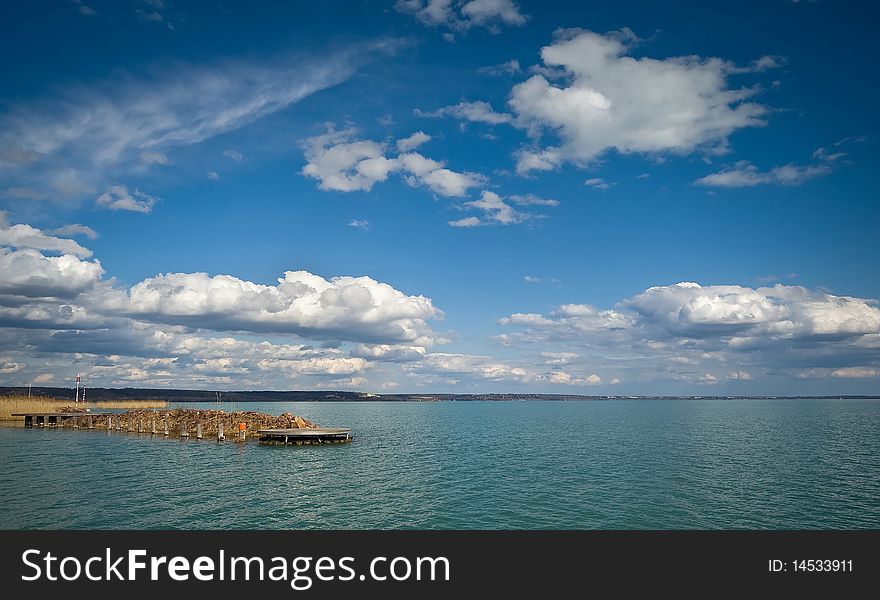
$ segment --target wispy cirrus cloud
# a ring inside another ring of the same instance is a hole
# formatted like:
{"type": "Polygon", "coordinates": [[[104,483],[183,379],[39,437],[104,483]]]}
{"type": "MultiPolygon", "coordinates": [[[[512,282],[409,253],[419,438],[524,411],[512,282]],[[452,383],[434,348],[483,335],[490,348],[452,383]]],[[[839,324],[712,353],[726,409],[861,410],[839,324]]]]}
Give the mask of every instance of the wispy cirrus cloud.
{"type": "Polygon", "coordinates": [[[813,162],[801,165],[790,163],[763,171],[748,161],[740,161],[731,166],[705,176],[695,181],[695,185],[711,187],[731,188],[752,187],[760,185],[780,185],[793,186],[800,185],[808,181],[831,173],[834,169],[835,165],[843,160],[847,153],[842,152],[830,152],[825,148],[819,148],[812,154],[813,162]]]}
{"type": "MultiPolygon", "coordinates": [[[[245,126],[288,107],[310,95],[348,79],[367,59],[396,48],[394,41],[381,41],[356,49],[350,48],[313,57],[303,56],[277,57],[258,62],[230,59],[209,65],[167,64],[137,75],[127,74],[103,81],[68,85],[43,98],[34,98],[12,105],[0,115],[0,186],[5,180],[10,188],[28,189],[49,198],[87,196],[89,190],[102,189],[133,172],[154,165],[170,165],[169,153],[245,126]],[[66,182],[59,179],[66,172],[66,182]]],[[[238,162],[242,155],[232,150],[223,154],[238,162]]]]}

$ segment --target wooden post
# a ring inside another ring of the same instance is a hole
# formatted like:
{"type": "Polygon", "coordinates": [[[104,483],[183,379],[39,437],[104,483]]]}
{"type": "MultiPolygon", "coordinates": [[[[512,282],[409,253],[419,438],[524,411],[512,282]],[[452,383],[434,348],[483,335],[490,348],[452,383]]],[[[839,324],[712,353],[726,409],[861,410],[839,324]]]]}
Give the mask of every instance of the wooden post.
{"type": "Polygon", "coordinates": [[[89,416],[87,420],[87,425],[88,429],[93,429],[94,427],[93,421],[93,417],[89,416]]]}
{"type": "Polygon", "coordinates": [[[74,428],[78,428],[78,417],[74,416],[72,420],[72,427],[74,428]]]}
{"type": "Polygon", "coordinates": [[[108,416],[107,424],[107,428],[108,430],[112,430],[113,428],[113,420],[112,416],[108,416]]]}
{"type": "Polygon", "coordinates": [[[188,430],[187,425],[185,421],[181,421],[180,433],[180,437],[188,437],[188,430]]]}
{"type": "Polygon", "coordinates": [[[133,417],[129,417],[128,422],[128,431],[130,432],[135,430],[135,425],[133,417]]]}
{"type": "Polygon", "coordinates": [[[138,418],[137,427],[137,431],[138,433],[142,433],[143,431],[143,426],[142,419],[140,418],[138,418]]]}
{"type": "Polygon", "coordinates": [[[156,422],[155,418],[152,418],[151,421],[151,433],[155,435],[157,433],[156,426],[156,422]]]}
{"type": "Polygon", "coordinates": [[[225,440],[224,431],[224,427],[222,422],[221,421],[218,425],[218,430],[217,437],[218,441],[222,441],[225,440]]]}
{"type": "Polygon", "coordinates": [[[167,417],[164,421],[164,436],[168,437],[169,433],[167,417]]]}
{"type": "Polygon", "coordinates": [[[202,439],[203,437],[202,424],[200,420],[197,424],[197,436],[196,434],[197,439],[202,439]]]}

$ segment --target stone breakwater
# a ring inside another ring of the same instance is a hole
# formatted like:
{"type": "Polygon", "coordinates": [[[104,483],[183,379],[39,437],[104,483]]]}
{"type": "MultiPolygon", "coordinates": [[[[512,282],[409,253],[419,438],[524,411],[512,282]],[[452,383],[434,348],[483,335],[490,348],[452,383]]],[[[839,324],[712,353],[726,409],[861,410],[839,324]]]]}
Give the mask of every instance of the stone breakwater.
{"type": "Polygon", "coordinates": [[[76,411],[80,415],[59,422],[57,426],[67,428],[91,428],[168,436],[168,437],[216,439],[221,438],[236,440],[259,437],[256,432],[262,429],[316,429],[317,425],[299,416],[286,413],[277,416],[251,411],[241,411],[227,412],[220,410],[163,409],[155,410],[143,409],[110,414],[103,413],[94,415],[83,411],[76,411]]]}

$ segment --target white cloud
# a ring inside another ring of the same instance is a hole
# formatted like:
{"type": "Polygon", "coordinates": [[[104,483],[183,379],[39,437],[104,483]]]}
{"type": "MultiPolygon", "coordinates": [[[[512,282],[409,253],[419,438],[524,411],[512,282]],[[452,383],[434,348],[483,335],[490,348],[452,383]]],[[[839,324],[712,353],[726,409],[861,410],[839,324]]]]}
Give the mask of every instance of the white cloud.
{"type": "Polygon", "coordinates": [[[119,210],[137,212],[146,214],[151,212],[158,198],[156,198],[140,191],[136,190],[130,193],[126,186],[116,185],[110,187],[95,200],[97,206],[111,210],[119,210]]]}
{"type": "Polygon", "coordinates": [[[880,377],[880,368],[864,367],[845,367],[831,371],[831,376],[837,378],[876,378],[880,377]]]}
{"type": "Polygon", "coordinates": [[[258,284],[227,275],[210,276],[204,273],[169,273],[149,278],[135,285],[124,294],[108,294],[98,300],[101,310],[144,320],[218,330],[242,330],[258,332],[291,333],[306,337],[383,342],[408,342],[431,339],[433,334],[425,321],[442,317],[442,312],[435,308],[430,299],[420,296],[408,296],[386,284],[367,277],[338,277],[328,280],[304,271],[287,271],[275,286],[258,284]]]}
{"type": "Polygon", "coordinates": [[[64,236],[70,236],[81,235],[92,240],[96,239],[98,235],[96,231],[90,227],[80,224],[68,224],[47,232],[53,235],[64,236]]]}
{"type": "Polygon", "coordinates": [[[512,89],[509,103],[517,117],[517,124],[534,132],[551,131],[561,139],[561,145],[522,150],[519,154],[518,171],[549,170],[567,161],[585,165],[611,149],[623,153],[687,153],[699,149],[724,150],[729,135],[740,128],[763,125],[764,106],[745,101],[756,92],[749,88],[729,89],[727,77],[736,71],[735,65],[722,59],[691,56],[660,59],[628,57],[629,46],[636,37],[628,30],[604,35],[582,30],[569,30],[557,42],[542,49],[541,56],[546,66],[563,71],[568,78],[560,85],[553,84],[542,74],[535,75],[512,89]]]}
{"type": "Polygon", "coordinates": [[[96,11],[91,7],[83,3],[82,0],[71,0],[73,4],[77,6],[79,13],[84,16],[93,16],[97,15],[96,11]]]}
{"type": "Polygon", "coordinates": [[[479,68],[477,72],[480,74],[492,76],[497,76],[506,75],[511,76],[521,72],[521,67],[519,61],[515,59],[511,59],[511,60],[495,65],[479,68]]]}
{"type": "Polygon", "coordinates": [[[365,231],[370,230],[371,226],[370,222],[365,219],[353,219],[348,223],[349,227],[359,229],[365,231]]]}
{"type": "Polygon", "coordinates": [[[551,383],[575,386],[588,386],[597,385],[602,382],[601,377],[596,374],[590,374],[584,377],[580,377],[574,376],[567,372],[560,370],[550,372],[548,378],[551,383]]]}
{"type": "Polygon", "coordinates": [[[206,175],[207,179],[214,181],[216,181],[220,179],[220,174],[215,171],[208,171],[206,175]]]}
{"type": "Polygon", "coordinates": [[[73,240],[55,237],[44,233],[40,230],[26,224],[7,225],[3,218],[0,222],[0,246],[5,246],[24,249],[24,248],[70,254],[81,257],[88,257],[93,253],[73,240]]]}
{"type": "Polygon", "coordinates": [[[227,149],[222,152],[222,156],[229,158],[236,162],[241,162],[244,158],[243,154],[232,149],[227,149]]]}
{"type": "Polygon", "coordinates": [[[771,372],[785,374],[798,367],[800,377],[842,377],[867,372],[858,369],[880,369],[880,308],[875,301],[812,291],[802,287],[779,285],[755,288],[733,285],[701,286],[695,283],[683,283],[652,287],[604,310],[585,304],[564,304],[548,314],[515,313],[498,321],[503,326],[516,329],[504,338],[507,345],[537,346],[542,351],[575,352],[580,356],[579,369],[599,368],[632,373],[628,379],[645,378],[710,383],[721,381],[716,373],[723,369],[728,380],[750,381],[771,372]]]}
{"type": "MultiPolygon", "coordinates": [[[[480,175],[473,173],[461,173],[446,169],[443,163],[426,157],[416,152],[406,152],[391,158],[385,156],[387,150],[384,145],[374,141],[353,139],[355,132],[352,128],[341,131],[333,131],[304,140],[306,163],[302,170],[304,175],[318,180],[320,189],[346,192],[353,191],[369,191],[376,183],[384,181],[394,172],[401,172],[409,185],[421,185],[442,196],[459,197],[466,195],[468,189],[482,185],[485,179],[480,175]]],[[[412,145],[408,137],[404,145],[412,145]]]]}
{"type": "Polygon", "coordinates": [[[103,269],[99,261],[85,261],[68,253],[57,257],[48,257],[33,249],[13,250],[0,247],[0,294],[33,298],[55,297],[60,298],[68,298],[73,297],[97,285],[103,273],[103,269]]]}
{"type": "Polygon", "coordinates": [[[476,209],[483,212],[482,222],[506,225],[520,223],[533,217],[533,215],[516,210],[511,206],[503,201],[497,193],[483,190],[480,199],[464,203],[463,207],[476,209]]]}
{"type": "Polygon", "coordinates": [[[542,198],[533,194],[527,194],[523,195],[512,195],[507,198],[515,204],[522,206],[542,206],[555,207],[559,205],[559,201],[552,199],[548,199],[542,198]]]}
{"type": "Polygon", "coordinates": [[[807,166],[787,165],[774,168],[766,172],[761,172],[752,164],[743,161],[738,163],[732,168],[726,169],[700,178],[694,183],[704,186],[729,188],[750,187],[768,184],[799,185],[808,180],[830,173],[831,169],[826,165],[811,165],[807,166]]]}
{"type": "Polygon", "coordinates": [[[815,163],[804,165],[788,164],[773,168],[768,171],[761,171],[748,161],[739,161],[732,166],[703,177],[695,181],[695,185],[730,188],[749,187],[773,184],[793,186],[802,184],[808,180],[832,173],[835,164],[847,155],[843,152],[829,152],[824,148],[819,148],[811,154],[815,163]]]}
{"type": "Polygon", "coordinates": [[[471,216],[456,220],[448,221],[448,225],[457,228],[466,228],[477,227],[482,224],[479,218],[471,216]]]}
{"type": "Polygon", "coordinates": [[[422,117],[449,117],[472,122],[479,122],[494,125],[508,123],[512,121],[513,117],[509,114],[496,112],[489,103],[482,101],[476,101],[474,102],[461,102],[455,105],[448,106],[432,111],[422,111],[418,109],[414,109],[414,115],[422,117]]]}
{"type": "Polygon", "coordinates": [[[396,141],[396,146],[397,150],[402,153],[412,151],[432,139],[431,136],[421,131],[417,131],[408,137],[396,141]]]}
{"type": "Polygon", "coordinates": [[[749,381],[753,380],[753,376],[748,372],[740,370],[728,373],[727,378],[728,379],[732,380],[749,381]]]}
{"type": "Polygon", "coordinates": [[[613,184],[606,181],[600,178],[590,178],[586,180],[585,179],[584,184],[590,187],[598,189],[605,190],[609,189],[613,184]]]}
{"type": "Polygon", "coordinates": [[[140,154],[140,160],[147,164],[153,164],[166,165],[170,164],[168,157],[164,153],[156,151],[147,151],[140,154]]]}
{"type": "Polygon", "coordinates": [[[513,26],[523,25],[527,19],[513,0],[398,0],[395,7],[399,12],[412,15],[419,21],[427,26],[448,28],[453,31],[464,31],[473,27],[488,27],[493,30],[500,23],[513,26]]]}

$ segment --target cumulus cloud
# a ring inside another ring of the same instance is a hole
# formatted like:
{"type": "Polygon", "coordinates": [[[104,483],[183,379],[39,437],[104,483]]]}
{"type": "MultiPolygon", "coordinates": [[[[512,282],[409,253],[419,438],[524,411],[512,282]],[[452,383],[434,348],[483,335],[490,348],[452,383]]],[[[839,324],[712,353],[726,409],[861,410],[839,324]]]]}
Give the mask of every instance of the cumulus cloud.
{"type": "Polygon", "coordinates": [[[110,187],[95,200],[97,206],[111,210],[118,210],[136,212],[147,214],[151,212],[158,199],[138,190],[129,191],[127,187],[122,185],[109,186],[110,187]]]}
{"type": "Polygon", "coordinates": [[[506,343],[538,344],[545,349],[551,344],[563,351],[576,351],[585,358],[584,368],[600,363],[606,368],[626,369],[636,360],[640,370],[660,378],[709,383],[721,381],[717,370],[726,367],[727,379],[750,380],[769,371],[785,373],[797,365],[801,372],[823,373],[828,377],[841,377],[834,370],[854,368],[880,368],[880,309],[875,301],[814,291],[798,286],[779,285],[756,288],[733,285],[702,286],[695,283],[684,282],[673,285],[651,287],[618,303],[614,308],[603,310],[587,304],[564,304],[548,314],[516,313],[499,320],[500,325],[520,331],[506,336],[506,343]],[[710,370],[694,371],[701,366],[710,370]]]}
{"type": "Polygon", "coordinates": [[[66,254],[56,257],[46,256],[33,249],[15,250],[0,247],[0,294],[33,298],[53,297],[62,298],[71,298],[96,285],[103,274],[103,269],[99,261],[85,261],[74,255],[66,254]]]}
{"type": "Polygon", "coordinates": [[[443,107],[433,111],[422,111],[418,109],[414,109],[414,115],[422,117],[432,117],[436,118],[445,117],[449,117],[472,122],[478,122],[493,125],[509,123],[513,120],[512,115],[505,113],[497,113],[488,102],[480,101],[474,102],[461,102],[455,105],[443,107]]]}
{"type": "Polygon", "coordinates": [[[384,283],[365,277],[338,277],[328,280],[304,271],[287,271],[275,286],[258,284],[227,275],[210,276],[204,273],[170,273],[148,278],[121,294],[108,295],[100,301],[102,310],[147,321],[168,323],[215,330],[243,330],[257,332],[292,333],[305,337],[384,342],[402,342],[431,339],[432,334],[426,320],[442,318],[442,313],[425,296],[409,296],[384,283]]]}
{"type": "Polygon", "coordinates": [[[598,189],[605,190],[609,189],[614,184],[606,181],[600,178],[590,178],[586,180],[585,179],[584,184],[590,187],[598,189]]]}
{"type": "MultiPolygon", "coordinates": [[[[464,196],[470,188],[481,186],[485,179],[477,173],[458,172],[445,168],[444,163],[428,158],[417,152],[403,152],[391,157],[386,156],[387,150],[386,146],[375,141],[354,139],[355,132],[352,128],[340,131],[332,131],[306,139],[304,144],[306,163],[301,174],[318,180],[320,189],[346,192],[353,191],[369,191],[377,183],[387,180],[392,173],[400,172],[406,182],[415,186],[423,186],[442,196],[459,197],[464,196]]],[[[409,147],[420,139],[417,134],[401,141],[403,147],[409,147]]]]}
{"type": "Polygon", "coordinates": [[[0,212],[0,246],[22,249],[26,248],[38,250],[71,254],[78,257],[90,257],[93,253],[73,240],[55,237],[47,234],[38,229],[26,224],[7,225],[4,213],[0,212]]]}
{"type": "Polygon", "coordinates": [[[420,22],[431,27],[442,27],[458,32],[465,31],[474,27],[487,27],[493,30],[500,24],[515,26],[523,25],[527,19],[513,0],[398,0],[395,7],[399,12],[412,15],[420,22]]]}
{"type": "Polygon", "coordinates": [[[629,55],[629,48],[636,39],[630,30],[603,35],[584,30],[566,30],[556,42],[542,49],[541,56],[546,67],[560,71],[565,75],[562,84],[551,83],[544,74],[537,74],[512,88],[509,104],[516,116],[517,124],[535,133],[551,132],[561,140],[559,145],[523,149],[518,153],[518,172],[553,169],[567,161],[586,165],[608,150],[624,153],[688,153],[698,149],[724,151],[729,135],[741,128],[763,125],[766,107],[747,100],[757,92],[752,87],[730,88],[728,79],[738,70],[734,64],[723,59],[692,56],[658,59],[647,57],[636,58],[629,55]]]}
{"type": "Polygon", "coordinates": [[[410,136],[409,137],[397,140],[396,147],[399,152],[404,153],[411,151],[417,148],[432,139],[431,136],[421,131],[417,131],[410,136]]]}
{"type": "MultiPolygon", "coordinates": [[[[382,385],[395,375],[394,366],[422,361],[430,345],[447,341],[432,330],[428,322],[444,317],[428,297],[405,293],[368,277],[337,277],[328,280],[304,271],[289,271],[274,285],[264,285],[225,275],[210,276],[203,273],[176,273],[154,276],[126,289],[111,279],[104,279],[101,263],[67,253],[52,257],[34,248],[0,247],[0,347],[8,350],[0,358],[20,385],[39,375],[67,376],[72,360],[93,385],[126,385],[143,382],[162,387],[285,387],[346,389],[382,385]],[[320,347],[285,340],[321,340],[320,347]]],[[[418,383],[431,378],[429,369],[412,374],[418,383]]]]}

